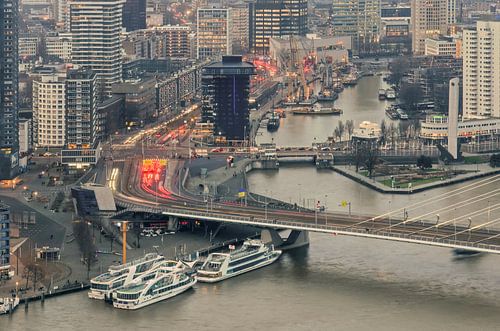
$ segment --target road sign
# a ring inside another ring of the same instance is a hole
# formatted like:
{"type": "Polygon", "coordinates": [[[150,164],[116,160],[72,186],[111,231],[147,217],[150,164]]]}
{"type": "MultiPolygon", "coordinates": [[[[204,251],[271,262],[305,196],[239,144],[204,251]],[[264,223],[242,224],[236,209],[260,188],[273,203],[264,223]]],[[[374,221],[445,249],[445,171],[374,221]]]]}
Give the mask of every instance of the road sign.
{"type": "Polygon", "coordinates": [[[242,191],[244,192],[239,192],[238,195],[238,197],[242,198],[245,197],[246,193],[247,192],[242,191]]]}

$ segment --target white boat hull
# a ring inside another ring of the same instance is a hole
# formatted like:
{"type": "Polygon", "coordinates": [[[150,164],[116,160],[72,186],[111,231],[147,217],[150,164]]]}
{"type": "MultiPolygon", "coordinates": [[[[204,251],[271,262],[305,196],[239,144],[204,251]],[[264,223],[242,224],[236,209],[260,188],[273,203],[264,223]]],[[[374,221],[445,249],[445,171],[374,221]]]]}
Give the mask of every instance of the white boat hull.
{"type": "Polygon", "coordinates": [[[170,298],[178,295],[188,290],[194,286],[197,281],[195,277],[194,280],[186,285],[171,291],[165,293],[160,296],[156,297],[150,297],[140,300],[140,302],[133,302],[121,303],[119,299],[115,299],[113,302],[113,305],[115,308],[128,310],[136,310],[150,305],[170,298]]]}
{"type": "Polygon", "coordinates": [[[269,265],[275,262],[281,255],[281,251],[279,251],[279,254],[277,254],[271,258],[260,263],[247,269],[245,269],[232,273],[223,275],[219,277],[204,277],[198,273],[197,278],[199,282],[210,283],[215,283],[229,278],[234,277],[253,270],[269,265]]]}
{"type": "Polygon", "coordinates": [[[9,313],[14,311],[17,306],[18,306],[20,301],[19,297],[14,297],[16,298],[5,298],[4,297],[3,302],[0,306],[0,315],[3,314],[9,314],[9,313]]]}

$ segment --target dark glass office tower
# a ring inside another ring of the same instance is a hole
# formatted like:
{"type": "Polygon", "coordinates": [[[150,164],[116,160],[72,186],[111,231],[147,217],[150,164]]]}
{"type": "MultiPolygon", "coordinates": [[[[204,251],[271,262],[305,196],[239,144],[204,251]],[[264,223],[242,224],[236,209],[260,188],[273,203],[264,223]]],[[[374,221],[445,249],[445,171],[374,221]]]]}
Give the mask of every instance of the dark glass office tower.
{"type": "Polygon", "coordinates": [[[123,9],[123,27],[125,27],[127,32],[132,31],[138,30],[146,28],[146,10],[147,0],[126,0],[123,9]]]}
{"type": "Polygon", "coordinates": [[[268,54],[269,50],[269,39],[273,37],[280,37],[294,35],[305,35],[307,32],[307,12],[308,0],[256,0],[249,3],[249,31],[251,48],[255,54],[268,54]]]}
{"type": "Polygon", "coordinates": [[[12,179],[17,175],[19,162],[18,157],[19,142],[18,127],[18,0],[1,0],[0,3],[0,179],[12,179]]]}
{"type": "Polygon", "coordinates": [[[217,136],[222,136],[229,140],[243,140],[248,133],[249,129],[249,101],[250,77],[254,72],[254,66],[250,63],[242,61],[242,56],[223,56],[222,62],[216,62],[204,67],[202,73],[203,106],[202,111],[202,121],[207,122],[214,123],[214,134],[217,136]]]}

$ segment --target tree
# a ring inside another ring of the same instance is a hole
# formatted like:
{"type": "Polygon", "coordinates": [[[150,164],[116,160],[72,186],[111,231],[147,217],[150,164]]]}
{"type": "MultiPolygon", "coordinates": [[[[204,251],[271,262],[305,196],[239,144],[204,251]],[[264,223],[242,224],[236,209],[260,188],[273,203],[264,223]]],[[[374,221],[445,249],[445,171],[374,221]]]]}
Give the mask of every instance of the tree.
{"type": "Polygon", "coordinates": [[[88,222],[84,221],[77,221],[73,223],[73,229],[74,235],[79,247],[80,251],[82,254],[83,261],[87,266],[87,279],[89,279],[90,271],[91,266],[97,261],[96,256],[96,249],[92,235],[90,231],[88,222]]]}
{"type": "Polygon", "coordinates": [[[26,288],[28,288],[29,280],[31,280],[33,285],[33,289],[35,290],[37,281],[41,282],[45,276],[45,272],[44,268],[40,265],[32,262],[29,262],[25,267],[23,271],[23,277],[26,278],[26,288]]]}
{"type": "Polygon", "coordinates": [[[378,143],[375,141],[366,141],[364,144],[364,149],[363,153],[365,154],[365,165],[368,171],[368,174],[370,178],[372,177],[373,173],[373,171],[378,161],[379,150],[378,149],[378,143]]]}
{"type": "Polygon", "coordinates": [[[341,119],[338,123],[338,124],[334,131],[334,136],[339,138],[339,142],[342,142],[342,138],[345,132],[345,126],[341,119]]]}
{"type": "Polygon", "coordinates": [[[432,160],[430,157],[423,155],[422,155],[417,159],[416,166],[423,170],[424,169],[428,169],[432,168],[432,160]]]}
{"type": "Polygon", "coordinates": [[[396,138],[397,132],[396,133],[396,128],[394,122],[391,122],[389,128],[389,134],[391,138],[391,147],[394,148],[394,146],[396,138]]]}
{"type": "Polygon", "coordinates": [[[406,73],[409,68],[409,63],[407,59],[403,57],[399,57],[393,61],[389,64],[390,75],[388,76],[388,80],[390,84],[398,86],[400,85],[402,79],[406,73]]]}
{"type": "Polygon", "coordinates": [[[345,126],[345,128],[347,132],[349,140],[351,140],[352,135],[354,130],[354,124],[353,120],[347,120],[345,126]]]}
{"type": "Polygon", "coordinates": [[[384,118],[381,122],[380,126],[381,136],[380,143],[383,144],[386,142],[386,137],[388,132],[388,128],[385,120],[384,118]]]}
{"type": "Polygon", "coordinates": [[[411,84],[407,83],[402,85],[400,92],[400,98],[406,106],[406,110],[411,111],[415,111],[417,108],[417,104],[421,101],[423,97],[423,93],[421,87],[417,84],[411,84]]]}

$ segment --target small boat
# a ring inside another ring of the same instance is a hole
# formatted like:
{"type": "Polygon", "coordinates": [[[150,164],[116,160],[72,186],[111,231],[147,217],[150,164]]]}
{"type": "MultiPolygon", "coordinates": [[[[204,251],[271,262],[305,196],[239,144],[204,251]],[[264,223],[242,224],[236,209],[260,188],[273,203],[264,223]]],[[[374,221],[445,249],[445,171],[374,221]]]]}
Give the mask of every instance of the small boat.
{"type": "Polygon", "coordinates": [[[304,107],[296,108],[292,109],[292,113],[295,115],[339,115],[343,113],[342,109],[330,107],[322,107],[317,105],[314,107],[304,107]]]}
{"type": "Polygon", "coordinates": [[[394,89],[388,89],[386,92],[386,99],[391,100],[397,99],[396,98],[396,93],[394,89]]]}
{"type": "Polygon", "coordinates": [[[228,253],[211,253],[201,268],[197,272],[198,281],[202,282],[213,283],[251,271],[271,264],[279,258],[282,252],[281,250],[275,250],[273,245],[267,245],[259,240],[248,240],[243,243],[240,249],[232,250],[228,253]]]}
{"type": "Polygon", "coordinates": [[[130,284],[115,291],[113,301],[113,306],[120,309],[133,310],[139,309],[160,301],[173,297],[182,293],[193,287],[197,281],[196,277],[184,272],[174,271],[170,268],[166,267],[162,267],[148,273],[140,277],[130,284]]]}
{"type": "Polygon", "coordinates": [[[399,118],[399,115],[396,109],[395,109],[391,106],[390,106],[386,108],[386,114],[390,119],[395,120],[399,118]]]}
{"type": "Polygon", "coordinates": [[[378,94],[379,101],[380,100],[382,100],[386,99],[386,90],[384,89],[379,89],[378,94]]]}
{"type": "Polygon", "coordinates": [[[268,119],[267,126],[267,130],[270,131],[277,131],[280,125],[280,117],[275,113],[274,112],[269,120],[268,119]]]}
{"type": "Polygon", "coordinates": [[[12,313],[19,304],[20,300],[19,297],[15,296],[16,297],[10,297],[0,298],[0,315],[3,314],[7,314],[12,313]]]}
{"type": "Polygon", "coordinates": [[[401,109],[399,108],[395,111],[397,111],[398,116],[400,120],[408,120],[409,118],[409,117],[406,112],[405,112],[401,109]]]}
{"type": "Polygon", "coordinates": [[[482,252],[467,249],[457,248],[455,249],[453,249],[453,254],[455,258],[459,259],[473,257],[477,256],[482,255],[482,252]]]}

